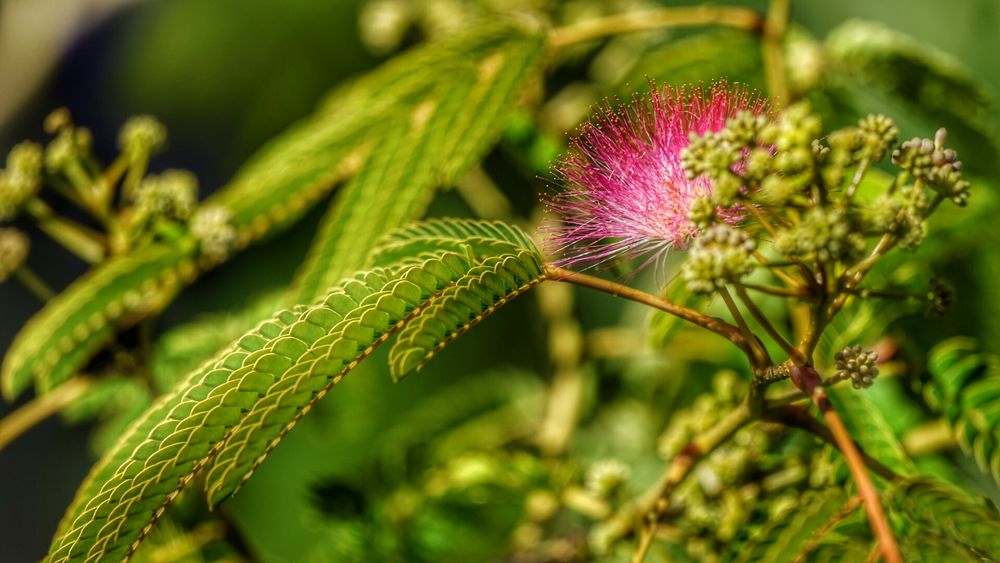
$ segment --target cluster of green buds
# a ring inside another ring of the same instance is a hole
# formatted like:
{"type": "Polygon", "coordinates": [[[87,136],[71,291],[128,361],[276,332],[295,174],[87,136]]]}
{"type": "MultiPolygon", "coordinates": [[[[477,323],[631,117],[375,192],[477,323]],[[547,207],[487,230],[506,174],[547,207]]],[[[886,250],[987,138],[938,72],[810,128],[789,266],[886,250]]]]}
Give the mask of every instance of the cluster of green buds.
{"type": "Polygon", "coordinates": [[[217,206],[203,206],[196,211],[190,222],[190,231],[200,245],[202,253],[208,259],[214,261],[221,261],[230,255],[237,245],[237,233],[232,224],[230,213],[227,209],[217,206]]]}
{"type": "MultiPolygon", "coordinates": [[[[926,220],[944,200],[963,207],[969,197],[969,183],[962,178],[962,164],[954,150],[946,147],[947,133],[942,129],[931,139],[916,138],[898,144],[899,132],[893,121],[883,115],[868,115],[851,126],[823,135],[821,120],[802,102],[771,116],[739,111],[721,130],[691,135],[690,144],[681,152],[681,163],[689,181],[708,181],[712,191],[694,200],[687,212],[695,233],[680,273],[691,292],[705,294],[720,293],[735,320],[747,330],[738,306],[728,289],[733,289],[746,309],[762,322],[760,309],[754,305],[752,295],[756,290],[813,304],[817,306],[810,334],[822,334],[825,323],[852,299],[925,297],[935,312],[947,307],[952,295],[937,282],[927,292],[914,294],[887,288],[861,287],[866,275],[886,253],[896,248],[912,249],[921,244],[927,231],[926,220]],[[893,176],[877,169],[889,154],[897,170],[893,176]]],[[[868,387],[877,372],[862,359],[844,353],[844,365],[832,380],[851,379],[856,387],[868,387]]],[[[815,349],[804,339],[803,351],[815,349]]],[[[795,345],[779,342],[786,352],[795,345]]]]}
{"type": "Polygon", "coordinates": [[[166,127],[151,115],[134,116],[124,123],[118,134],[119,155],[105,168],[93,153],[91,132],[85,128],[77,126],[66,108],[59,108],[46,117],[43,129],[53,137],[45,147],[29,141],[16,145],[7,156],[6,167],[0,170],[0,222],[11,220],[23,210],[39,223],[41,229],[88,262],[98,262],[108,254],[123,254],[160,237],[173,237],[186,230],[197,240],[207,262],[216,263],[228,257],[237,245],[237,234],[226,210],[217,208],[198,209],[198,181],[192,173],[172,168],[155,175],[147,174],[150,158],[165,146],[167,139],[166,127]],[[105,233],[97,232],[92,225],[81,225],[49,208],[43,188],[76,205],[91,217],[105,233]]]}
{"type": "Polygon", "coordinates": [[[42,182],[43,154],[41,147],[34,142],[22,142],[14,147],[9,153],[6,160],[6,168],[0,170],[0,222],[12,219],[16,216],[21,206],[38,192],[42,182]]]}
{"type": "Polygon", "coordinates": [[[864,351],[859,344],[852,347],[848,346],[835,354],[835,363],[836,371],[825,383],[829,385],[846,380],[851,380],[855,389],[870,387],[880,372],[876,365],[878,354],[871,351],[864,351]]]}
{"type": "Polygon", "coordinates": [[[144,179],[133,193],[131,198],[135,207],[140,214],[146,217],[171,219],[183,222],[191,217],[197,204],[197,178],[189,172],[183,170],[169,169],[158,175],[150,175],[144,179]]]}
{"type": "Polygon", "coordinates": [[[629,479],[631,472],[629,466],[617,459],[609,458],[596,461],[587,469],[584,479],[586,488],[594,495],[601,498],[611,498],[622,489],[629,479]]]}
{"type": "Polygon", "coordinates": [[[29,252],[30,244],[28,237],[18,230],[14,228],[0,228],[0,282],[6,281],[16,270],[22,266],[29,252]]]}

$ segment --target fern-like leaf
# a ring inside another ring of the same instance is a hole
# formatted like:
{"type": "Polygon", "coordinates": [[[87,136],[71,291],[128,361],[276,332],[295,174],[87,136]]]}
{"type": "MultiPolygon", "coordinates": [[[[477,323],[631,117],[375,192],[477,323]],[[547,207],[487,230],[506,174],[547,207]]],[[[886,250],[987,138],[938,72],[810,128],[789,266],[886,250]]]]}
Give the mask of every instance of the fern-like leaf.
{"type": "Polygon", "coordinates": [[[940,344],[931,351],[929,365],[931,379],[924,389],[924,397],[928,404],[943,415],[953,431],[960,446],[965,453],[974,457],[981,469],[991,472],[995,480],[1000,484],[1000,361],[995,356],[979,353],[975,341],[965,338],[954,338],[940,344]]]}
{"type": "Polygon", "coordinates": [[[55,561],[99,560],[130,556],[168,505],[200,469],[210,466],[208,483],[211,499],[234,489],[299,418],[337,382],[380,344],[409,317],[474,267],[463,256],[448,253],[396,271],[376,271],[345,281],[317,305],[281,311],[238,340],[233,346],[191,374],[176,390],[160,399],[101,461],[82,487],[51,547],[50,558],[55,561]],[[248,428],[255,430],[255,438],[267,433],[270,439],[244,440],[248,428]],[[232,466],[241,471],[217,471],[232,466]]]}
{"type": "Polygon", "coordinates": [[[3,362],[2,375],[3,394],[9,399],[16,397],[35,380],[40,392],[46,392],[68,379],[88,360],[93,353],[113,337],[116,326],[134,318],[139,318],[159,309],[179,283],[193,278],[197,269],[194,263],[195,247],[188,241],[184,243],[151,245],[128,255],[112,259],[75,282],[53,299],[25,325],[9,348],[3,362]]]}
{"type": "Polygon", "coordinates": [[[831,401],[843,420],[850,434],[867,453],[897,473],[905,475],[914,474],[915,468],[879,408],[863,394],[845,385],[837,385],[828,389],[831,401]]]}
{"type": "MultiPolygon", "coordinates": [[[[395,111],[369,139],[376,147],[353,179],[336,196],[295,285],[296,302],[312,301],[341,276],[361,267],[376,241],[389,229],[419,218],[429,204],[435,187],[453,182],[473,163],[478,160],[500,134],[505,119],[541,59],[543,41],[539,33],[515,25],[491,26],[453,39],[433,49],[439,56],[431,63],[423,51],[410,55],[415,61],[399,60],[391,67],[404,74],[404,97],[392,92],[396,85],[380,84],[373,96],[390,95],[395,101],[395,111]],[[419,74],[411,69],[422,63],[419,74]]],[[[343,113],[332,106],[330,112],[343,113]]]]}
{"type": "Polygon", "coordinates": [[[1000,558],[1000,522],[995,511],[976,503],[958,490],[924,477],[915,477],[898,482],[887,494],[885,503],[905,544],[912,538],[924,537],[924,543],[934,543],[938,551],[949,544],[962,547],[954,552],[955,557],[961,552],[975,554],[975,558],[994,560],[1000,558]]]}
{"type": "Polygon", "coordinates": [[[187,377],[174,391],[160,398],[91,471],[59,527],[49,555],[55,562],[129,557],[178,493],[204,468],[207,497],[212,506],[236,491],[292,427],[348,372],[412,319],[445,318],[455,309],[453,304],[439,310],[433,306],[454,296],[467,301],[469,288],[455,294],[454,288],[482,287],[477,296],[500,305],[521,291],[527,282],[537,283],[541,270],[538,252],[525,251],[478,258],[471,253],[443,251],[411,259],[391,268],[379,268],[349,277],[313,306],[299,306],[276,313],[187,377]]]}
{"type": "Polygon", "coordinates": [[[493,255],[506,252],[528,251],[538,253],[535,243],[520,229],[498,221],[486,221],[452,218],[426,220],[391,231],[373,251],[370,260],[373,265],[382,266],[427,252],[446,250],[462,252],[469,248],[475,255],[493,255]]]}
{"type": "Polygon", "coordinates": [[[740,562],[765,561],[791,561],[814,536],[844,504],[846,497],[839,489],[829,489],[824,491],[807,494],[795,508],[780,518],[772,520],[765,524],[749,542],[741,547],[738,554],[734,554],[734,560],[740,562]]]}
{"type": "Polygon", "coordinates": [[[539,255],[528,250],[489,259],[472,271],[455,285],[445,290],[437,300],[414,322],[404,328],[389,354],[390,372],[394,380],[399,380],[422,367],[446,346],[498,309],[543,280],[545,276],[539,255]]]}

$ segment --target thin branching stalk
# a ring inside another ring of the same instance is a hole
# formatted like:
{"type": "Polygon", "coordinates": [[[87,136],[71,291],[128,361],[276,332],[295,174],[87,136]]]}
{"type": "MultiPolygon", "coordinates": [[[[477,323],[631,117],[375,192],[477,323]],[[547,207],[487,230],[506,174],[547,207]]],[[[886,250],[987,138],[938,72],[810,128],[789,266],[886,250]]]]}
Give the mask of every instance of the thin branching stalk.
{"type": "Polygon", "coordinates": [[[63,408],[77,400],[90,387],[90,380],[82,377],[76,377],[59,386],[50,392],[34,398],[30,401],[0,420],[0,451],[17,438],[63,408]]]}
{"type": "Polygon", "coordinates": [[[705,6],[669,8],[620,14],[555,29],[551,32],[549,42],[553,49],[557,49],[601,38],[628,33],[678,27],[715,26],[728,27],[750,31],[760,31],[764,25],[764,16],[759,12],[748,8],[729,6],[705,6]]]}
{"type": "Polygon", "coordinates": [[[748,325],[745,319],[739,310],[727,288],[723,287],[718,290],[719,295],[720,295],[744,336],[745,340],[749,343],[753,354],[751,361],[752,365],[755,369],[772,363],[765,348],[759,342],[750,330],[748,325]]]}
{"type": "Polygon", "coordinates": [[[56,292],[32,270],[27,266],[23,264],[13,272],[14,277],[27,289],[36,297],[43,302],[47,302],[56,296],[56,292]]]}
{"type": "Polygon", "coordinates": [[[669,506],[669,498],[678,485],[683,481],[700,460],[710,453],[753,419],[753,414],[749,404],[745,400],[708,431],[692,439],[671,462],[666,471],[651,491],[656,492],[640,501],[640,513],[645,514],[645,525],[632,558],[632,563],[643,563],[654,537],[660,519],[669,506]]]}
{"type": "Polygon", "coordinates": [[[622,284],[578,272],[568,270],[552,265],[546,265],[545,270],[548,279],[554,281],[561,281],[595,289],[599,291],[647,305],[702,327],[727,339],[749,354],[750,348],[739,328],[719,318],[709,316],[697,311],[622,284]]]}
{"type": "Polygon", "coordinates": [[[764,329],[769,335],[795,363],[802,366],[805,362],[805,358],[800,351],[793,346],[790,342],[781,335],[746,292],[745,286],[741,285],[737,285],[735,289],[739,298],[754,318],[764,329]]]}
{"type": "Polygon", "coordinates": [[[106,255],[104,237],[100,234],[54,212],[45,202],[37,198],[33,198],[27,201],[24,208],[33,219],[38,227],[55,241],[87,263],[94,264],[101,262],[106,255]]]}
{"type": "Polygon", "coordinates": [[[783,49],[783,43],[789,19],[791,0],[771,0],[764,26],[763,41],[763,57],[768,89],[771,95],[783,103],[788,103],[790,99],[783,49]]]}

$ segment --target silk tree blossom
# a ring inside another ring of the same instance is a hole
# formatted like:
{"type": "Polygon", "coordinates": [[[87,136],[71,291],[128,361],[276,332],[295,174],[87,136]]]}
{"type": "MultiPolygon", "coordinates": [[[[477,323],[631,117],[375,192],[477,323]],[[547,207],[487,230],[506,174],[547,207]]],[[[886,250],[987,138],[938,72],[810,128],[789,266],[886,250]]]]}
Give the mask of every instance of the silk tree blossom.
{"type": "MultiPolygon", "coordinates": [[[[681,165],[681,151],[688,146],[692,134],[701,135],[723,129],[729,119],[744,110],[760,116],[768,111],[768,102],[744,87],[718,82],[709,87],[658,88],[652,84],[648,98],[636,97],[630,104],[604,105],[592,121],[582,126],[578,136],[572,140],[570,153],[554,166],[555,173],[565,186],[564,191],[547,197],[545,203],[548,210],[557,214],[561,220],[547,227],[556,253],[562,255],[557,263],[570,266],[596,266],[620,259],[630,260],[646,256],[643,266],[661,259],[669,249],[684,249],[698,230],[688,217],[694,201],[713,192],[710,180],[703,176],[689,179],[681,165]]],[[[719,216],[730,224],[740,218],[738,209],[719,209],[719,216]]]]}

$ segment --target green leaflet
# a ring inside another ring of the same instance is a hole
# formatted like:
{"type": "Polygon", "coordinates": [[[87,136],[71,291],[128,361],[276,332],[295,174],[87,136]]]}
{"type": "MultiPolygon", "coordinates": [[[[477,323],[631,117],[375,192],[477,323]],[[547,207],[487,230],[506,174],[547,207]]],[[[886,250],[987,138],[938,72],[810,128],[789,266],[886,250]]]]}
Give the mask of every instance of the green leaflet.
{"type": "Polygon", "coordinates": [[[498,221],[483,221],[455,218],[427,220],[394,230],[387,234],[373,250],[369,261],[376,266],[383,266],[431,251],[449,250],[457,252],[463,252],[468,249],[478,256],[526,250],[538,253],[535,243],[520,229],[498,221]]]}
{"type": "MultiPolygon", "coordinates": [[[[214,505],[236,491],[297,421],[347,373],[408,321],[428,315],[445,315],[430,308],[454,288],[481,284],[495,303],[503,303],[524,289],[524,281],[542,272],[538,252],[524,250],[477,259],[469,252],[450,252],[445,250],[387,269],[380,268],[348,278],[315,304],[281,311],[246,334],[186,378],[175,390],[159,399],[129,430],[92,470],[60,524],[49,554],[54,562],[129,557],[178,493],[189,484],[199,470],[206,469],[205,485],[209,502],[214,505]]],[[[528,237],[510,227],[500,230],[522,242],[528,237]]]]}
{"type": "Polygon", "coordinates": [[[926,544],[936,544],[939,551],[949,543],[963,547],[962,551],[974,553],[976,558],[958,557],[961,561],[979,558],[994,560],[1000,557],[1000,524],[994,511],[978,504],[958,490],[924,477],[913,477],[897,484],[887,493],[885,503],[889,513],[901,535],[908,540],[903,542],[904,548],[912,537],[926,544]]]}
{"type": "Polygon", "coordinates": [[[76,281],[51,301],[24,326],[11,345],[4,359],[2,374],[3,393],[9,400],[18,395],[35,379],[40,392],[48,391],[70,377],[103,345],[113,336],[116,326],[129,317],[141,317],[162,307],[164,298],[174,290],[179,282],[190,280],[195,276],[195,246],[190,239],[171,244],[153,244],[125,256],[112,259],[76,281]]]}
{"type": "Polygon", "coordinates": [[[397,329],[397,325],[472,267],[463,256],[446,253],[394,272],[379,270],[346,280],[317,305],[281,311],[238,340],[235,344],[189,376],[175,391],[159,399],[92,471],[62,523],[49,553],[52,561],[68,561],[128,558],[171,502],[201,468],[209,466],[208,486],[211,498],[234,489],[301,416],[352,368],[397,329]],[[243,439],[251,429],[257,432],[253,441],[243,439]],[[270,431],[274,436],[264,440],[255,438],[270,431]],[[239,468],[235,474],[218,468],[239,468]]]}
{"type": "Polygon", "coordinates": [[[982,470],[991,472],[995,480],[1000,484],[1000,396],[1000,363],[995,356],[979,353],[975,341],[965,338],[952,338],[938,345],[930,352],[929,367],[931,379],[924,388],[925,401],[935,410],[941,413],[948,422],[962,449],[967,455],[972,455],[982,470]]]}
{"type": "Polygon", "coordinates": [[[847,498],[839,489],[828,489],[823,491],[806,494],[793,510],[782,518],[768,521],[746,544],[742,545],[734,560],[739,562],[792,561],[802,550],[806,544],[830,519],[844,504],[847,498]]]}
{"type": "MultiPolygon", "coordinates": [[[[363,164],[357,175],[336,197],[296,282],[295,301],[304,302],[314,299],[339,278],[360,267],[377,239],[388,229],[421,217],[437,185],[453,183],[471,164],[479,160],[500,133],[506,116],[541,60],[543,40],[538,33],[513,26],[500,26],[477,31],[451,41],[430,60],[430,51],[413,56],[428,62],[417,74],[413,62],[398,61],[390,67],[402,73],[405,97],[394,92],[395,84],[378,83],[373,96],[391,95],[395,112],[381,130],[384,134],[368,139],[373,145],[372,156],[363,164]]],[[[363,107],[368,100],[358,98],[348,102],[348,107],[363,107]]],[[[330,112],[339,115],[345,112],[329,103],[330,112]]],[[[369,85],[367,80],[357,91],[361,92],[369,85]]]]}
{"type": "Polygon", "coordinates": [[[945,125],[954,136],[961,154],[982,167],[992,166],[997,148],[990,125],[992,101],[986,86],[966,69],[960,61],[925,43],[876,22],[851,20],[831,31],[826,40],[825,50],[829,60],[828,71],[857,81],[856,87],[863,94],[873,86],[899,103],[904,103],[915,113],[934,125],[945,125]],[[970,158],[971,153],[982,158],[970,158]]]}
{"type": "Polygon", "coordinates": [[[418,370],[433,358],[438,352],[485,318],[516,297],[541,282],[545,278],[539,255],[528,251],[521,252],[488,259],[453,286],[445,290],[415,321],[404,328],[390,352],[389,359],[391,376],[398,381],[410,373],[418,370]]]}

